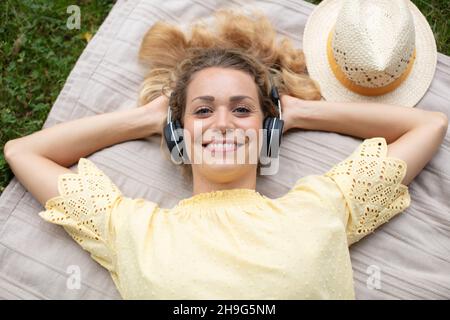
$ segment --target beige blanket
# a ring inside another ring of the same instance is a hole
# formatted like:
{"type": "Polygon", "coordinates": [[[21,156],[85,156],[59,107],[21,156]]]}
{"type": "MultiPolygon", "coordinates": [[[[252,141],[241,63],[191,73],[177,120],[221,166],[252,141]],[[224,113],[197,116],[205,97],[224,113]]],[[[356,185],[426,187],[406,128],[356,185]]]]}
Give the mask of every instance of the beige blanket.
{"type": "MultiPolygon", "coordinates": [[[[137,53],[142,36],[153,23],[159,19],[187,25],[195,19],[207,17],[219,7],[254,6],[265,12],[276,26],[279,34],[290,36],[298,47],[302,47],[302,34],[307,18],[314,6],[305,2],[291,0],[279,1],[199,1],[128,0],[117,2],[97,33],[78,60],[48,117],[45,128],[61,122],[115,110],[136,107],[138,88],[147,70],[137,62],[137,53]]],[[[409,187],[412,203],[407,210],[352,247],[351,251],[357,299],[450,299],[450,140],[449,133],[436,156],[409,187]],[[380,276],[379,283],[373,277],[378,271],[380,276]]],[[[44,222],[37,213],[44,209],[14,178],[0,197],[0,299],[116,299],[120,298],[108,273],[72,240],[61,227],[44,222]],[[70,285],[71,278],[78,269],[81,273],[81,285],[79,290],[70,285]]],[[[181,199],[191,195],[191,186],[185,183],[172,164],[164,160],[159,149],[159,137],[152,137],[149,141],[143,140],[126,142],[100,151],[89,157],[104,171],[127,196],[144,198],[157,202],[163,207],[171,207],[181,199]]],[[[259,177],[257,191],[269,197],[278,197],[287,192],[298,178],[306,175],[324,173],[333,165],[347,157],[362,140],[333,133],[298,131],[286,133],[281,149],[280,169],[278,175],[259,177]]],[[[445,112],[450,118],[450,58],[439,53],[436,73],[430,89],[419,104],[419,108],[445,112]]]]}

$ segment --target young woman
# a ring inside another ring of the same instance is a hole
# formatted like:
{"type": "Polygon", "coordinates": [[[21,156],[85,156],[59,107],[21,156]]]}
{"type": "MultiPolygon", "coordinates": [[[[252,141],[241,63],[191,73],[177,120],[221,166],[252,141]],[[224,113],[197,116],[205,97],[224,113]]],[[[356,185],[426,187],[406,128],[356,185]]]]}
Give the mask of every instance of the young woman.
{"type": "Polygon", "coordinates": [[[445,114],[392,105],[330,102],[318,101],[320,94],[314,82],[305,75],[302,53],[292,48],[289,40],[275,46],[273,29],[265,18],[253,19],[225,12],[226,23],[218,22],[218,34],[214,35],[202,26],[194,27],[190,40],[176,27],[160,23],[153,26],[145,37],[141,49],[141,58],[151,64],[151,71],[144,84],[141,94],[142,107],[93,116],[60,124],[8,142],[4,150],[7,161],[18,179],[46,209],[39,214],[47,221],[61,225],[99,263],[109,271],[122,297],[132,299],[354,299],[352,271],[348,247],[409,206],[410,199],[407,187],[437,151],[446,133],[448,122],[445,114]],[[184,129],[187,154],[191,163],[183,164],[193,179],[193,196],[180,202],[173,208],[161,208],[155,202],[125,197],[107,176],[85,157],[101,149],[125,141],[162,133],[169,105],[169,99],[160,93],[168,88],[171,92],[170,106],[173,118],[180,121],[184,129]],[[324,174],[301,178],[285,196],[273,200],[255,191],[258,163],[250,161],[252,154],[259,154],[262,142],[258,135],[249,136],[242,133],[262,130],[264,117],[279,115],[269,96],[272,83],[280,89],[284,132],[295,128],[335,132],[365,139],[353,154],[324,174]],[[243,161],[225,162],[223,155],[235,155],[243,149],[243,161]],[[78,162],[78,174],[67,168],[78,162]],[[212,161],[195,162],[196,155],[212,161]]]}

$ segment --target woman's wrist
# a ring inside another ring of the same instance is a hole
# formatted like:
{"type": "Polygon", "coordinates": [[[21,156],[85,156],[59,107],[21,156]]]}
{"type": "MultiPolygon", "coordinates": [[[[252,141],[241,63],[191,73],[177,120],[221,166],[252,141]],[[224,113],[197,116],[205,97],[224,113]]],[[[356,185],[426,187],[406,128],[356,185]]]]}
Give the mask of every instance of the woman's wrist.
{"type": "Polygon", "coordinates": [[[150,112],[141,107],[129,109],[122,111],[123,121],[122,125],[117,129],[118,133],[123,137],[119,139],[125,141],[129,140],[142,139],[157,133],[156,125],[154,120],[150,112]]]}
{"type": "Polygon", "coordinates": [[[284,128],[284,132],[294,128],[299,129],[308,129],[313,130],[313,129],[309,120],[313,117],[314,113],[317,113],[317,105],[310,103],[312,101],[303,100],[290,96],[284,95],[281,97],[282,111],[283,119],[285,124],[284,128]]]}
{"type": "Polygon", "coordinates": [[[144,124],[143,130],[141,134],[141,138],[149,136],[156,134],[162,134],[166,120],[167,115],[168,101],[167,97],[161,96],[143,106],[136,108],[142,111],[142,117],[144,124]]]}

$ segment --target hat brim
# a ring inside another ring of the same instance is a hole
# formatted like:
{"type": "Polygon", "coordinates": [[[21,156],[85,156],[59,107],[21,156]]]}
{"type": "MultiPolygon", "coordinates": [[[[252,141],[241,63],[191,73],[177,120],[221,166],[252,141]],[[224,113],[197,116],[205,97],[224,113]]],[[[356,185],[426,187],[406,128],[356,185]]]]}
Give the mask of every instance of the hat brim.
{"type": "Polygon", "coordinates": [[[308,73],[310,77],[319,83],[322,96],[326,101],[343,102],[376,102],[411,107],[415,106],[424,95],[429,87],[434,76],[437,60],[437,54],[436,45],[432,30],[420,10],[410,1],[408,2],[414,20],[415,32],[416,58],[410,74],[402,84],[391,92],[377,96],[367,96],[358,94],[344,87],[333,73],[328,62],[327,53],[327,41],[328,35],[335,22],[343,0],[324,0],[315,8],[309,17],[304,30],[303,39],[303,49],[305,56],[308,73]]]}

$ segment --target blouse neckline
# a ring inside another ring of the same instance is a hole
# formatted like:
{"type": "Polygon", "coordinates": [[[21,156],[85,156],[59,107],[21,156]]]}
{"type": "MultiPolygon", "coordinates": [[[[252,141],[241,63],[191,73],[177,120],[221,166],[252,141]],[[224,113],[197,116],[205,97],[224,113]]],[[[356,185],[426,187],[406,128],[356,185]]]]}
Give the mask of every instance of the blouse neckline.
{"type": "Polygon", "coordinates": [[[230,205],[234,204],[243,205],[253,203],[249,200],[260,200],[264,197],[260,193],[253,189],[243,188],[237,188],[235,189],[227,189],[201,193],[195,195],[189,198],[183,199],[179,201],[177,207],[186,207],[198,205],[206,206],[211,205],[211,206],[230,205]]]}

